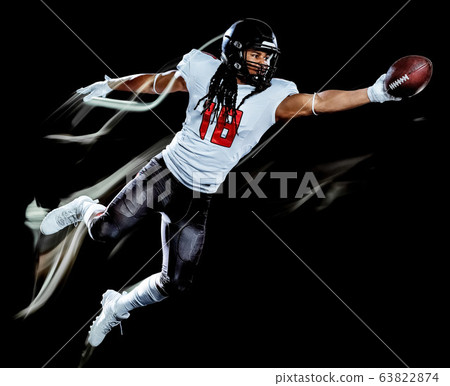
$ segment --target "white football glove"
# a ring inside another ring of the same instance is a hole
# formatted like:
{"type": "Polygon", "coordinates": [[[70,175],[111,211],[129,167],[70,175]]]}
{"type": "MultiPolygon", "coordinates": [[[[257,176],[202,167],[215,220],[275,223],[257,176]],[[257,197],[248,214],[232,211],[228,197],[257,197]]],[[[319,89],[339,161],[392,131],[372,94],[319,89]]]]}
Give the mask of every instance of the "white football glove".
{"type": "Polygon", "coordinates": [[[88,94],[83,99],[83,101],[87,102],[88,101],[95,97],[105,97],[108,93],[112,91],[112,89],[108,86],[108,82],[111,78],[106,75],[105,76],[105,80],[94,83],[86,87],[83,87],[75,91],[79,94],[88,94]]]}
{"type": "Polygon", "coordinates": [[[371,102],[375,102],[382,103],[388,101],[399,101],[403,98],[393,96],[388,93],[384,85],[384,80],[387,74],[382,74],[373,85],[368,88],[367,93],[369,98],[371,102]]]}

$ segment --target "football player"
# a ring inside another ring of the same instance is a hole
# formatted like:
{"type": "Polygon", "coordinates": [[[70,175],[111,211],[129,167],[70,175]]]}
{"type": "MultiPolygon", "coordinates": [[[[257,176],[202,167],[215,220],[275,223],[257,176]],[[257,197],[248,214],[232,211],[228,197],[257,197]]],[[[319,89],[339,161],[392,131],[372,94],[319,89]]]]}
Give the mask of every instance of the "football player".
{"type": "Polygon", "coordinates": [[[224,34],[220,59],[194,49],[185,55],[175,70],[163,73],[143,74],[97,82],[78,91],[86,101],[94,97],[105,97],[112,89],[138,93],[160,94],[170,85],[170,92],[189,92],[189,99],[185,120],[181,129],[162,153],[152,159],[121,191],[106,207],[89,197],[83,196],[47,214],[41,225],[43,235],[53,234],[70,225],[84,221],[92,238],[101,241],[117,240],[152,212],[159,212],[162,216],[163,263],[161,271],[144,280],[130,292],[122,294],[113,290],[105,291],[102,300],[102,311],[91,327],[87,342],[92,346],[98,346],[112,328],[128,317],[133,309],[161,301],[167,297],[176,295],[190,288],[205,240],[206,225],[211,197],[225,179],[228,173],[244,155],[248,154],[268,129],[276,122],[313,114],[330,113],[351,109],[372,102],[381,102],[399,99],[389,95],[383,85],[384,74],[371,87],[352,91],[329,90],[313,94],[300,93],[293,82],[273,78],[280,53],[275,35],[267,24],[257,19],[244,19],[233,24],[224,34]]]}

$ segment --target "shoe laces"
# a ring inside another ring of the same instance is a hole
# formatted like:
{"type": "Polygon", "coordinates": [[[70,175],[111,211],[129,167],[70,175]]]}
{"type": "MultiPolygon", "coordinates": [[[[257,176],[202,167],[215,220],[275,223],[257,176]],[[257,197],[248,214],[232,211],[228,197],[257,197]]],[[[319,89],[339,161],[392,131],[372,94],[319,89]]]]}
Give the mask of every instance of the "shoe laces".
{"type": "MultiPolygon", "coordinates": [[[[122,320],[119,319],[120,320],[113,321],[105,325],[103,331],[105,334],[111,331],[112,328],[118,325],[119,325],[120,329],[121,335],[123,335],[122,320]]],[[[115,313],[114,316],[117,320],[118,319],[117,316],[115,313]]]]}
{"type": "Polygon", "coordinates": [[[80,220],[79,215],[76,211],[70,210],[66,210],[62,212],[61,216],[58,217],[56,221],[57,221],[58,225],[62,226],[66,226],[68,224],[77,224],[80,220]]]}
{"type": "MultiPolygon", "coordinates": [[[[109,333],[112,329],[114,327],[118,325],[119,325],[121,334],[123,337],[123,333],[122,320],[115,320],[117,321],[112,321],[108,323],[107,323],[103,326],[102,333],[105,335],[109,333]]],[[[94,327],[97,323],[99,318],[100,318],[100,314],[94,321],[91,325],[89,331],[89,333],[90,335],[94,327]]],[[[115,313],[114,316],[115,317],[116,317],[115,313]]]]}

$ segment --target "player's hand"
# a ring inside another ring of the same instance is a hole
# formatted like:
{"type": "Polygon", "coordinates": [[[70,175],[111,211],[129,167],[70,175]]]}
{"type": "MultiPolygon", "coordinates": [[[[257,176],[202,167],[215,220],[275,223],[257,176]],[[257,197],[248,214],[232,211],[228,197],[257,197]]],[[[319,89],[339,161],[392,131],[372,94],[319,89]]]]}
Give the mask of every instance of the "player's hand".
{"type": "Polygon", "coordinates": [[[403,98],[391,96],[388,92],[384,85],[384,80],[387,74],[382,74],[378,79],[372,86],[368,88],[367,93],[369,98],[371,102],[375,102],[382,103],[388,101],[399,101],[403,98]]]}
{"type": "Polygon", "coordinates": [[[111,80],[110,79],[106,74],[105,76],[105,80],[94,83],[89,86],[81,88],[75,91],[79,94],[88,94],[83,99],[83,101],[87,102],[88,101],[95,97],[105,97],[108,93],[112,91],[112,90],[108,85],[108,80],[111,80]]]}

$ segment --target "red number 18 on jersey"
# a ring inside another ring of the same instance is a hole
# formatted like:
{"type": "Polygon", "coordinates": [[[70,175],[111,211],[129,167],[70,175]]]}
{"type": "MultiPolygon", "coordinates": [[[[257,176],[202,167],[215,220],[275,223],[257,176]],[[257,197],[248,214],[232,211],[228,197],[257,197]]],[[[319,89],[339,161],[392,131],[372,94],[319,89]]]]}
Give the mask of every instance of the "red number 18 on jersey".
{"type": "MultiPolygon", "coordinates": [[[[225,108],[226,107],[222,107],[213,133],[211,138],[211,142],[221,146],[227,147],[231,147],[238,130],[242,116],[243,112],[239,110],[236,110],[236,118],[234,122],[232,118],[232,114],[226,113],[225,108]]],[[[204,113],[202,122],[200,126],[200,135],[201,139],[204,139],[209,126],[212,112],[216,103],[212,102],[208,108],[204,113]]]]}

